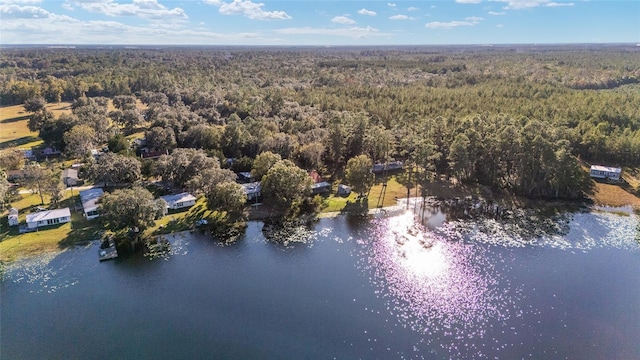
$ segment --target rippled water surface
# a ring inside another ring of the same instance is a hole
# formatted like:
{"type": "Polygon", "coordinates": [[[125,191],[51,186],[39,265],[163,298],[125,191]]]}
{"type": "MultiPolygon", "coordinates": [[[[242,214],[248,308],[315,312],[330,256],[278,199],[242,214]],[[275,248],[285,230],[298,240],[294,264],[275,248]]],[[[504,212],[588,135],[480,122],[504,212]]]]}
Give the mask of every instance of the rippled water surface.
{"type": "Polygon", "coordinates": [[[640,227],[637,216],[615,214],[604,211],[555,214],[547,217],[524,212],[509,214],[501,219],[447,220],[442,212],[428,213],[422,226],[411,212],[399,211],[364,222],[345,218],[323,219],[311,229],[300,229],[286,245],[265,240],[259,222],[251,222],[245,238],[232,245],[223,246],[203,236],[188,233],[169,236],[173,252],[155,260],[136,255],[99,264],[96,244],[23,261],[7,267],[1,284],[0,353],[1,359],[137,358],[227,358],[428,359],[523,359],[640,359],[640,227]]]}

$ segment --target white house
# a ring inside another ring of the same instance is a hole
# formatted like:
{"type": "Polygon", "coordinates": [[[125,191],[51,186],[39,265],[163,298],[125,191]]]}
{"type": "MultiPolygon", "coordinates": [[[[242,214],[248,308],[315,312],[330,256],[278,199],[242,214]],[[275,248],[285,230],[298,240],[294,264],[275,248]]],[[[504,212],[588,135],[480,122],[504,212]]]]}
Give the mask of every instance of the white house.
{"type": "Polygon", "coordinates": [[[590,176],[594,178],[598,178],[603,179],[619,181],[621,176],[622,168],[617,168],[598,165],[592,165],[590,169],[590,176]]]}
{"type": "Polygon", "coordinates": [[[101,188],[94,188],[92,189],[84,190],[79,193],[83,208],[84,214],[87,220],[93,219],[99,216],[97,201],[104,193],[101,188]]]}
{"type": "Polygon", "coordinates": [[[168,209],[176,210],[178,209],[187,208],[195,205],[196,197],[186,192],[171,195],[161,196],[160,198],[166,201],[168,209]]]}
{"type": "Polygon", "coordinates": [[[259,182],[254,182],[250,183],[241,184],[243,187],[248,201],[254,200],[260,197],[261,195],[261,183],[259,182]]]}
{"type": "Polygon", "coordinates": [[[17,226],[19,225],[18,218],[19,213],[17,209],[16,208],[12,208],[9,210],[8,219],[8,225],[11,226],[17,226]]]}
{"type": "Polygon", "coordinates": [[[47,226],[65,223],[72,221],[71,220],[70,208],[61,208],[63,209],[47,210],[38,212],[26,215],[26,219],[27,225],[29,229],[34,229],[43,226],[47,226]]]}

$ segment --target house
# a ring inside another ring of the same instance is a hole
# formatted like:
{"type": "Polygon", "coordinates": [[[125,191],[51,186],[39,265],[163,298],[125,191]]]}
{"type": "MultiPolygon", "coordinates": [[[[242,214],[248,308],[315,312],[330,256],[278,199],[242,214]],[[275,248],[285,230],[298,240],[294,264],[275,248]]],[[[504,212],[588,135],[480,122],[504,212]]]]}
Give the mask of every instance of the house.
{"type": "Polygon", "coordinates": [[[11,226],[18,226],[19,224],[18,218],[19,214],[18,210],[16,208],[12,208],[9,210],[8,219],[8,225],[11,226]]]}
{"type": "Polygon", "coordinates": [[[194,205],[196,201],[196,197],[186,192],[181,193],[163,196],[159,197],[167,202],[167,209],[176,210],[186,208],[188,208],[194,205]]]}
{"type": "Polygon", "coordinates": [[[84,214],[87,220],[93,219],[99,216],[97,201],[102,196],[104,192],[101,188],[95,188],[91,189],[85,190],[79,193],[83,208],[84,214]]]}
{"type": "Polygon", "coordinates": [[[351,187],[348,186],[343,184],[339,184],[338,187],[337,194],[340,196],[347,196],[352,192],[351,187]]]}
{"type": "Polygon", "coordinates": [[[23,170],[9,170],[7,171],[6,172],[6,176],[7,180],[11,182],[15,182],[19,180],[24,177],[25,173],[25,171],[23,170]]]}
{"type": "Polygon", "coordinates": [[[63,208],[61,209],[49,210],[41,211],[27,215],[26,218],[27,227],[30,229],[35,229],[39,227],[55,225],[70,222],[71,216],[69,208],[63,208]]]}
{"type": "Polygon", "coordinates": [[[253,179],[251,172],[239,172],[237,173],[238,177],[238,183],[247,183],[254,182],[253,179]]]}
{"type": "Polygon", "coordinates": [[[61,152],[58,150],[54,149],[50,147],[48,147],[43,150],[42,151],[42,157],[46,158],[57,157],[61,156],[61,152]]]}
{"type": "Polygon", "coordinates": [[[259,182],[252,182],[254,183],[249,183],[241,184],[243,187],[248,201],[254,200],[260,197],[261,195],[261,183],[259,182]]]}
{"type": "Polygon", "coordinates": [[[24,158],[28,159],[29,160],[36,160],[36,157],[33,151],[34,150],[24,150],[23,152],[24,158]]]}
{"type": "Polygon", "coordinates": [[[163,155],[168,155],[168,150],[164,151],[152,151],[144,152],[141,154],[141,158],[144,159],[149,159],[154,160],[159,158],[163,155]]]}
{"type": "Polygon", "coordinates": [[[316,170],[313,170],[308,173],[309,175],[312,179],[314,183],[319,183],[324,181],[322,177],[320,175],[316,170]]]}
{"type": "Polygon", "coordinates": [[[371,170],[371,172],[376,174],[381,173],[385,171],[395,171],[402,170],[403,168],[403,162],[401,161],[391,161],[393,162],[388,162],[384,164],[378,163],[374,164],[371,170]]]}
{"type": "Polygon", "coordinates": [[[312,193],[313,195],[330,193],[331,191],[331,184],[327,182],[317,182],[319,183],[314,183],[311,187],[312,193]]]}
{"type": "Polygon", "coordinates": [[[71,168],[63,170],[62,175],[62,180],[64,184],[68,187],[73,186],[77,186],[80,181],[78,177],[78,170],[73,168],[71,168]]]}
{"type": "Polygon", "coordinates": [[[620,181],[621,177],[622,168],[617,168],[598,165],[592,165],[590,169],[590,175],[592,178],[596,178],[609,180],[620,181]]]}

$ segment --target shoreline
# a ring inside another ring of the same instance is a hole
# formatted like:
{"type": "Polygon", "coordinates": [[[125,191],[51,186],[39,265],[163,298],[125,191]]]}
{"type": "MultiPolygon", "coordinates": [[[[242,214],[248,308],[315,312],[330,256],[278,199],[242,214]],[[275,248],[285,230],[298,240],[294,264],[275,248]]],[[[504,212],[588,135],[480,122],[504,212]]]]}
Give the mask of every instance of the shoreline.
{"type": "MultiPolygon", "coordinates": [[[[41,248],[18,255],[12,258],[0,258],[0,269],[5,266],[15,263],[19,261],[46,255],[56,255],[64,252],[71,248],[82,246],[88,246],[100,240],[98,239],[78,241],[62,248],[58,246],[54,248],[41,248]]],[[[640,207],[629,204],[617,206],[611,205],[605,205],[593,203],[589,204],[583,202],[579,206],[584,206],[591,212],[603,212],[615,214],[622,216],[630,216],[635,215],[640,217],[640,207]]],[[[379,208],[369,209],[367,213],[369,217],[381,214],[384,216],[392,216],[397,213],[407,211],[406,201],[422,201],[422,197],[396,199],[398,204],[392,206],[388,206],[379,208]]],[[[569,212],[571,205],[578,205],[574,202],[560,201],[549,202],[539,201],[531,201],[524,204],[512,204],[512,207],[518,207],[522,208],[530,206],[536,207],[549,206],[561,206],[566,207],[569,212]]],[[[342,216],[348,216],[348,213],[333,211],[331,212],[321,212],[317,214],[316,219],[327,219],[336,218],[342,216]]],[[[451,201],[452,199],[444,199],[433,196],[427,198],[426,204],[435,207],[443,206],[447,200],[451,201]]],[[[167,235],[174,236],[184,233],[190,233],[192,229],[185,229],[159,234],[156,236],[167,235]]],[[[269,217],[259,218],[254,218],[247,219],[247,222],[264,222],[269,217]]],[[[481,201],[485,201],[488,199],[482,198],[473,198],[469,197],[464,200],[481,201]]]]}

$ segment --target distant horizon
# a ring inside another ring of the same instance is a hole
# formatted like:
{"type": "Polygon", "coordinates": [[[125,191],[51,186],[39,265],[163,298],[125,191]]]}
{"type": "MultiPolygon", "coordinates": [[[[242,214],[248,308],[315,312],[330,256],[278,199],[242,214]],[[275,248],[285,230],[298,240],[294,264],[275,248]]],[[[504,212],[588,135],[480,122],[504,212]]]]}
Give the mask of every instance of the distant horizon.
{"type": "Polygon", "coordinates": [[[522,43],[468,44],[379,44],[361,45],[357,44],[349,45],[334,45],[330,44],[324,45],[308,44],[286,45],[253,45],[249,44],[245,45],[223,44],[219,45],[213,44],[192,44],[188,45],[172,44],[0,44],[0,48],[49,48],[53,49],[57,48],[61,49],[86,48],[122,48],[126,49],[147,48],[381,48],[426,47],[443,48],[449,47],[456,48],[470,47],[477,48],[504,47],[561,47],[565,46],[574,47],[594,46],[611,47],[617,46],[626,47],[636,47],[640,48],[640,43],[628,42],[612,42],[606,43],[522,43]]]}
{"type": "Polygon", "coordinates": [[[640,43],[640,1],[534,0],[349,1],[201,0],[196,1],[158,0],[0,0],[0,46],[19,45],[77,46],[82,45],[127,46],[393,46],[397,45],[420,46],[555,44],[613,44],[640,43]]]}

